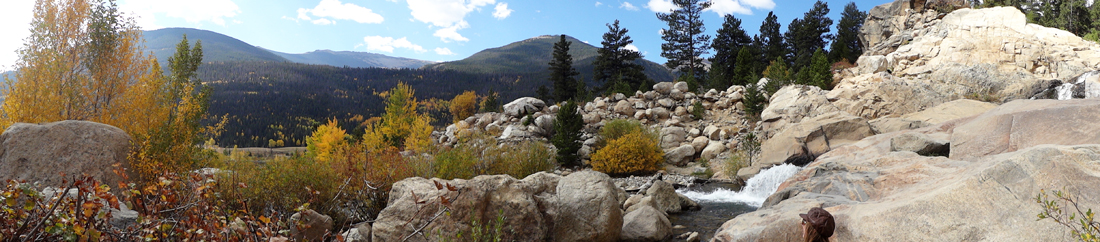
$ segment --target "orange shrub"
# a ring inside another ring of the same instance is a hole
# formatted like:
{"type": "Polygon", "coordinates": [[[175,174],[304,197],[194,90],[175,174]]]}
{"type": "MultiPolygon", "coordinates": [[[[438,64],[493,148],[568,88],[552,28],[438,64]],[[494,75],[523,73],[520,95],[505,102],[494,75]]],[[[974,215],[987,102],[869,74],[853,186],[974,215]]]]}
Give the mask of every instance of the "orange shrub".
{"type": "Polygon", "coordinates": [[[611,174],[627,174],[647,172],[652,172],[660,169],[660,165],[663,160],[663,154],[657,141],[646,135],[641,132],[633,132],[616,139],[612,140],[604,147],[598,150],[593,155],[590,162],[594,170],[611,174]]]}

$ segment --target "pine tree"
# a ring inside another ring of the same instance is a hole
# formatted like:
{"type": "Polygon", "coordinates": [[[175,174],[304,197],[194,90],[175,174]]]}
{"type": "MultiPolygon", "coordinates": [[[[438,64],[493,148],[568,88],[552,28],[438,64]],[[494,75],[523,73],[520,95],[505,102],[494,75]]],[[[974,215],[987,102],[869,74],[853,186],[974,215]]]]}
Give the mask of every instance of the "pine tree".
{"type": "Polygon", "coordinates": [[[755,83],[745,86],[745,93],[742,101],[745,109],[746,116],[754,120],[759,120],[759,117],[766,104],[768,101],[755,83]]]}
{"type": "Polygon", "coordinates": [[[553,53],[553,59],[549,62],[550,80],[553,84],[553,89],[555,101],[561,101],[572,100],[577,94],[577,81],[576,77],[580,73],[572,66],[573,62],[572,56],[568,53],[572,42],[566,40],[565,35],[560,35],[560,41],[554,44],[553,53]]]}
{"type": "Polygon", "coordinates": [[[796,83],[806,85],[816,86],[824,90],[828,90],[831,89],[832,77],[833,76],[831,71],[829,62],[824,52],[820,48],[811,56],[811,64],[798,72],[796,83]]]}
{"type": "Polygon", "coordinates": [[[850,63],[854,63],[863,52],[863,47],[858,35],[865,19],[866,19],[867,13],[859,10],[854,2],[851,2],[845,6],[842,16],[837,25],[837,31],[836,38],[830,46],[829,57],[830,62],[838,62],[846,59],[850,63]]]}
{"type": "Polygon", "coordinates": [[[759,30],[760,34],[754,40],[754,45],[761,49],[762,53],[761,58],[757,61],[765,63],[781,58],[786,61],[789,50],[780,30],[781,25],[777,22],[777,16],[772,13],[774,12],[769,12],[768,15],[762,23],[759,30]]]}
{"type": "Polygon", "coordinates": [[[636,87],[652,81],[643,73],[644,67],[634,62],[642,56],[636,51],[625,48],[634,42],[627,34],[628,30],[619,26],[619,21],[615,20],[614,24],[607,24],[608,32],[603,34],[602,47],[596,51],[598,54],[594,63],[594,74],[593,76],[595,83],[603,83],[602,89],[611,93],[617,92],[626,93],[633,93],[632,87],[636,87]]]}
{"type": "Polygon", "coordinates": [[[578,105],[572,101],[565,101],[557,114],[553,124],[554,134],[551,138],[551,142],[557,149],[557,161],[564,166],[578,166],[580,158],[578,154],[582,144],[581,136],[584,123],[578,109],[578,105]]]}
{"type": "Polygon", "coordinates": [[[751,49],[754,46],[746,45],[741,47],[735,60],[734,68],[731,77],[733,81],[731,85],[739,85],[746,86],[750,84],[755,83],[758,75],[753,70],[753,66],[756,62],[753,57],[751,49]]]}
{"type": "Polygon", "coordinates": [[[793,78],[790,69],[786,63],[781,57],[776,57],[765,70],[763,73],[764,77],[768,79],[768,81],[763,90],[769,95],[774,93],[779,89],[784,86],[791,84],[793,78]]]}
{"type": "Polygon", "coordinates": [[[735,79],[740,79],[739,74],[747,74],[745,70],[740,73],[736,73],[735,69],[742,68],[736,61],[743,47],[752,44],[752,40],[741,27],[741,20],[727,13],[724,17],[724,22],[722,26],[718,31],[711,45],[715,52],[714,56],[710,60],[712,63],[710,71],[710,87],[723,89],[735,83],[735,79]]]}
{"type": "Polygon", "coordinates": [[[689,81],[690,86],[694,80],[701,79],[701,75],[705,73],[705,67],[700,56],[707,53],[711,36],[703,34],[705,30],[701,17],[702,11],[710,6],[712,2],[701,2],[697,0],[672,0],[677,7],[670,13],[656,13],[658,19],[667,23],[669,28],[662,30],[662,39],[667,43],[663,43],[661,56],[667,58],[665,65],[671,69],[681,71],[681,79],[689,81]]]}
{"type": "Polygon", "coordinates": [[[834,37],[829,32],[833,21],[827,16],[829,9],[826,3],[818,0],[810,10],[804,14],[804,17],[800,19],[794,19],[788,27],[788,31],[784,35],[788,44],[790,44],[793,61],[792,70],[796,72],[809,65],[812,56],[815,50],[825,48],[826,44],[834,37]]]}

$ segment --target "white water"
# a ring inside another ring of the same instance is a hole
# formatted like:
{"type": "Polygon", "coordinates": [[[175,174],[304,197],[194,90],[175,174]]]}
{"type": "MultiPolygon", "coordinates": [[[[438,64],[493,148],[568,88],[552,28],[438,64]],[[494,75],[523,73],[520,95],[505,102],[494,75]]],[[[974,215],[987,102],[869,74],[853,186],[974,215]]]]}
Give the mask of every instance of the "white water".
{"type": "Polygon", "coordinates": [[[718,189],[712,192],[707,193],[694,191],[690,191],[683,189],[676,191],[687,197],[698,202],[727,203],[742,203],[759,208],[767,198],[778,189],[779,185],[802,169],[801,167],[789,164],[783,164],[762,171],[757,175],[749,179],[741,191],[733,191],[725,189],[718,189]]]}
{"type": "Polygon", "coordinates": [[[1096,76],[1100,75],[1100,71],[1091,71],[1082,74],[1070,82],[1067,82],[1055,88],[1056,94],[1058,100],[1067,100],[1073,98],[1073,89],[1079,85],[1084,85],[1085,91],[1084,95],[1086,99],[1095,98],[1100,97],[1100,87],[1095,87],[1094,82],[1088,82],[1087,80],[1096,76]]]}

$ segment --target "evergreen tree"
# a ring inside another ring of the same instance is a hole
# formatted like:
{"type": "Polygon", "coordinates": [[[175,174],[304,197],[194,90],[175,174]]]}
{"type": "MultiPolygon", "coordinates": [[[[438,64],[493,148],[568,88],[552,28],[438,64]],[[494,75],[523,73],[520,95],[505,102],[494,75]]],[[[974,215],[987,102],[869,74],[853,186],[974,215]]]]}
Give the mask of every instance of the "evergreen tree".
{"type": "Polygon", "coordinates": [[[793,61],[792,70],[796,72],[809,65],[814,51],[818,49],[823,49],[833,36],[829,34],[832,21],[827,15],[829,11],[827,4],[818,0],[810,10],[804,14],[804,17],[800,19],[794,19],[788,27],[788,31],[784,35],[788,44],[790,44],[793,61]]]}
{"type": "Polygon", "coordinates": [[[659,20],[668,23],[668,29],[662,29],[662,39],[667,43],[663,43],[661,56],[667,58],[665,65],[671,69],[681,71],[681,79],[689,82],[693,90],[695,85],[694,81],[701,78],[705,71],[703,60],[700,56],[707,53],[711,36],[703,34],[705,30],[701,16],[703,10],[710,6],[712,2],[701,2],[697,0],[673,0],[672,2],[678,7],[668,14],[662,13],[656,13],[659,20]]]}
{"type": "Polygon", "coordinates": [[[745,86],[745,93],[742,101],[745,109],[745,113],[748,118],[755,120],[759,120],[759,117],[766,104],[769,101],[764,96],[759,87],[754,83],[745,86]]]}
{"type": "Polygon", "coordinates": [[[779,89],[784,86],[791,84],[793,78],[790,69],[785,61],[780,57],[776,57],[765,70],[763,73],[764,77],[768,79],[767,84],[763,87],[765,92],[770,95],[774,93],[779,89]]]}
{"type": "Polygon", "coordinates": [[[770,12],[760,27],[758,38],[754,38],[754,45],[761,49],[762,53],[761,58],[757,61],[766,63],[781,57],[785,62],[786,60],[788,52],[787,45],[780,31],[780,25],[777,20],[777,16],[772,13],[774,12],[770,12]]]}
{"type": "Polygon", "coordinates": [[[745,45],[740,48],[734,63],[734,68],[731,77],[733,81],[731,85],[740,85],[745,86],[757,82],[758,76],[753,70],[754,66],[756,62],[752,54],[752,45],[745,45]]]}
{"type": "Polygon", "coordinates": [[[540,85],[536,90],[536,97],[542,100],[549,102],[553,102],[554,98],[551,95],[549,89],[544,85],[540,85]]]}
{"type": "Polygon", "coordinates": [[[561,35],[559,42],[554,44],[553,53],[553,59],[549,62],[550,80],[553,84],[554,100],[561,101],[572,100],[577,94],[577,81],[576,76],[580,74],[572,65],[573,61],[572,57],[569,53],[570,46],[572,42],[566,41],[565,35],[561,35]]]}
{"type": "Polygon", "coordinates": [[[858,35],[865,19],[867,18],[867,13],[859,10],[854,2],[851,2],[845,6],[842,16],[837,25],[837,32],[835,40],[831,44],[829,55],[830,62],[838,62],[842,60],[848,60],[849,63],[854,63],[863,52],[863,47],[858,35]]]}
{"type": "Polygon", "coordinates": [[[811,64],[798,72],[796,83],[800,84],[817,86],[823,90],[827,90],[831,89],[832,77],[832,73],[830,70],[830,64],[824,52],[819,48],[811,57],[811,64]]]}
{"type": "MultiPolygon", "coordinates": [[[[480,104],[482,112],[501,112],[501,105],[498,99],[499,94],[490,88],[487,93],[485,98],[480,104]]],[[[541,90],[545,91],[545,86],[540,86],[541,90]]]]}
{"type": "MultiPolygon", "coordinates": [[[[710,60],[712,62],[710,71],[709,86],[715,88],[724,88],[734,84],[735,80],[740,78],[734,69],[741,68],[736,61],[743,47],[752,44],[752,40],[741,27],[741,20],[727,13],[724,17],[724,22],[722,26],[717,32],[712,44],[715,54],[710,60]]],[[[740,73],[745,75],[745,72],[740,73]]]]}
{"type": "Polygon", "coordinates": [[[580,158],[578,154],[582,144],[581,136],[584,123],[582,118],[578,111],[578,105],[573,101],[565,101],[557,114],[553,124],[554,134],[551,138],[551,142],[557,149],[557,161],[564,166],[578,166],[580,158]]]}
{"type": "Polygon", "coordinates": [[[642,56],[636,51],[624,48],[634,42],[627,34],[628,30],[619,26],[619,21],[615,20],[614,24],[607,24],[608,32],[603,34],[602,47],[596,51],[598,54],[594,63],[594,74],[593,76],[595,83],[603,83],[602,89],[609,91],[609,93],[619,92],[624,93],[632,93],[632,88],[652,82],[643,72],[644,67],[634,62],[642,56]]]}

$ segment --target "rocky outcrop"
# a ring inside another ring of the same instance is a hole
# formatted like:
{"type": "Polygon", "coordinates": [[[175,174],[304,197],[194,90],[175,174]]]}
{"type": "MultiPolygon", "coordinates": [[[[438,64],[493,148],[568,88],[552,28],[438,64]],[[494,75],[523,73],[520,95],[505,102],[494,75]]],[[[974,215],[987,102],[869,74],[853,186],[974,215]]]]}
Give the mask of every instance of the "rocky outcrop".
{"type": "Polygon", "coordinates": [[[119,168],[129,170],[130,166],[127,157],[130,150],[130,136],[120,129],[109,125],[85,121],[71,120],[42,124],[15,123],[0,135],[0,180],[14,179],[40,183],[47,186],[60,186],[63,179],[86,174],[114,188],[123,179],[114,173],[114,164],[121,164],[119,168]]]}
{"type": "Polygon", "coordinates": [[[507,104],[503,105],[504,113],[510,116],[518,118],[528,114],[532,114],[541,110],[546,106],[545,102],[536,98],[528,97],[523,97],[515,100],[507,104]]]}
{"type": "MultiPolygon", "coordinates": [[[[472,221],[477,221],[480,226],[495,225],[497,217],[503,215],[503,231],[515,231],[502,235],[504,241],[615,241],[619,237],[623,222],[623,216],[620,206],[626,199],[625,193],[611,182],[608,176],[598,172],[581,171],[563,177],[548,173],[537,173],[520,180],[505,175],[479,176],[469,180],[453,180],[409,178],[394,184],[387,207],[381,211],[372,228],[373,241],[399,241],[417,231],[432,231],[443,238],[450,238],[473,229],[472,221]]],[[[410,237],[411,241],[435,241],[435,237],[416,235],[410,237]]]]}
{"type": "Polygon", "coordinates": [[[1098,134],[1095,122],[1082,121],[1096,111],[1087,110],[1100,101],[1082,100],[1063,102],[1044,100],[1034,101],[1022,100],[1008,103],[972,119],[959,119],[920,129],[876,135],[825,153],[783,184],[757,211],[739,216],[723,224],[713,241],[751,241],[772,238],[800,238],[799,215],[812,207],[824,206],[836,219],[835,241],[920,241],[931,237],[948,241],[1059,241],[1072,240],[1067,228],[1049,220],[1034,220],[1041,209],[1034,197],[1041,192],[1064,189],[1080,197],[1081,207],[1100,208],[1100,190],[1090,188],[1100,186],[1100,140],[1082,138],[1081,134],[1098,134]],[[937,141],[951,136],[950,158],[939,156],[923,156],[908,149],[899,149],[899,143],[908,136],[927,137],[937,141]],[[989,147],[1009,147],[999,144],[1013,144],[1011,149],[975,152],[975,146],[959,149],[954,143],[964,140],[990,140],[989,147]],[[1007,137],[1035,137],[1038,142],[1019,142],[1007,137]],[[1042,119],[1059,124],[1030,122],[1029,119],[1042,119]],[[1051,134],[1040,134],[1025,129],[1045,130],[1051,134]],[[1074,138],[1052,139],[1044,137],[1069,136],[1074,138]],[[1078,140],[1068,145],[1059,140],[1078,140]],[[1075,132],[1071,136],[1061,132],[1075,132]]]}
{"type": "Polygon", "coordinates": [[[761,151],[760,158],[751,166],[764,168],[786,162],[790,163],[792,159],[807,157],[811,160],[816,156],[841,146],[853,143],[874,134],[869,123],[865,119],[842,112],[831,112],[807,119],[784,130],[773,137],[761,143],[761,151]]]}
{"type": "Polygon", "coordinates": [[[1100,100],[1078,100],[1020,100],[1007,103],[976,117],[970,121],[955,128],[951,140],[951,159],[972,160],[981,157],[1014,151],[1041,144],[1073,145],[1080,144],[1100,144],[1100,126],[1090,124],[1100,120],[1100,100]]]}

